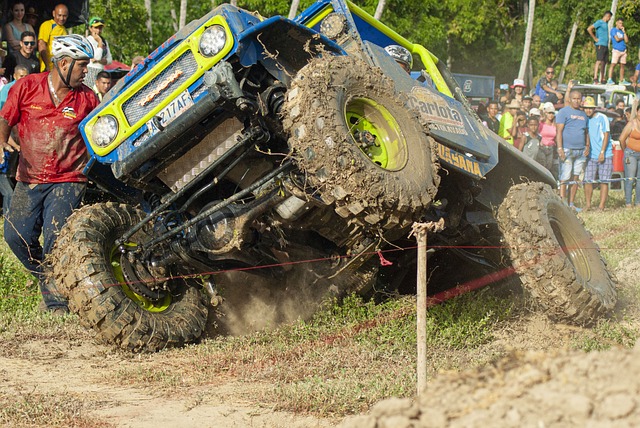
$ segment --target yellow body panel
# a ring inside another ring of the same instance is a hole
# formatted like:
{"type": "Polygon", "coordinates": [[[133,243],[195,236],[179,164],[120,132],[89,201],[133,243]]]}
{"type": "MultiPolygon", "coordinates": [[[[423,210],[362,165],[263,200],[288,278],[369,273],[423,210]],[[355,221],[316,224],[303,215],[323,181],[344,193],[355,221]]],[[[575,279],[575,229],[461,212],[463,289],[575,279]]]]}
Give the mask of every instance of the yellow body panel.
{"type": "Polygon", "coordinates": [[[102,111],[87,124],[85,128],[87,136],[92,148],[98,156],[103,156],[114,150],[127,138],[150,120],[180,93],[184,91],[198,79],[204,72],[212,67],[232,50],[234,43],[233,35],[227,23],[221,15],[213,16],[210,21],[200,27],[165,57],[155,64],[153,68],[144,74],[142,78],[137,81],[132,85],[109,106],[102,111]],[[122,109],[124,103],[128,100],[162,71],[188,50],[192,51],[200,72],[192,74],[181,84],[171,89],[171,95],[166,97],[167,103],[162,103],[153,109],[148,111],[137,123],[128,123],[122,109]],[[208,58],[200,54],[198,47],[200,37],[205,30],[214,25],[221,25],[225,30],[227,38],[224,48],[217,55],[208,58]],[[105,147],[99,147],[93,144],[92,132],[94,125],[98,118],[107,115],[113,115],[117,120],[119,125],[118,134],[112,143],[105,147]]]}

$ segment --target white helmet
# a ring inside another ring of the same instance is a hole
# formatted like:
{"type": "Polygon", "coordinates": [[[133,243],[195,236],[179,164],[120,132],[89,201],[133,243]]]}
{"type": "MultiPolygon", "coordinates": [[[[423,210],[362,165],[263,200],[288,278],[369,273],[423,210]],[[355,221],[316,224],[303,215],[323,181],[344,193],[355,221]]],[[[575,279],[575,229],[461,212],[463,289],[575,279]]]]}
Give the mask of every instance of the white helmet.
{"type": "Polygon", "coordinates": [[[55,59],[60,59],[63,57],[69,57],[76,60],[85,59],[90,59],[94,57],[94,51],[90,42],[84,37],[73,33],[72,35],[60,36],[54,38],[52,44],[52,57],[55,59]]]}
{"type": "Polygon", "coordinates": [[[385,51],[395,60],[407,66],[410,71],[413,64],[413,58],[411,52],[407,49],[402,46],[398,45],[389,45],[385,47],[385,51]]]}

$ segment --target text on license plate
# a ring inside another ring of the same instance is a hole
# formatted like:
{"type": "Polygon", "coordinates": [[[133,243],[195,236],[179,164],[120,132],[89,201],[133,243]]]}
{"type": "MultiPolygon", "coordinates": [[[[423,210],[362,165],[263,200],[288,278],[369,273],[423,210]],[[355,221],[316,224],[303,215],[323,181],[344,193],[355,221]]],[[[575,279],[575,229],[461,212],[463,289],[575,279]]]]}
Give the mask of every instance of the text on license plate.
{"type": "Polygon", "coordinates": [[[194,103],[192,98],[187,89],[185,90],[169,104],[156,114],[156,116],[147,122],[146,125],[151,135],[153,135],[161,131],[158,126],[158,123],[162,129],[165,127],[175,119],[191,107],[194,103]]]}

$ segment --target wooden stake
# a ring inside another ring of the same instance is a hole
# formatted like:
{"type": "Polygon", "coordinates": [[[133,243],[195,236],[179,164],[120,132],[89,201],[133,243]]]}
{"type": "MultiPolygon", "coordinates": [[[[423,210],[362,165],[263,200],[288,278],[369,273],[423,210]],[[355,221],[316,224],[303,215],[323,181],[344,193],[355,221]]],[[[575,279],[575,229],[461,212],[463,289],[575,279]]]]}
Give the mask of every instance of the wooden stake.
{"type": "Polygon", "coordinates": [[[427,292],[427,231],[441,231],[444,227],[444,218],[437,222],[419,223],[414,223],[410,236],[415,235],[418,247],[417,258],[417,297],[416,301],[417,307],[417,392],[419,396],[426,388],[427,380],[426,353],[427,355],[426,338],[427,292]]]}

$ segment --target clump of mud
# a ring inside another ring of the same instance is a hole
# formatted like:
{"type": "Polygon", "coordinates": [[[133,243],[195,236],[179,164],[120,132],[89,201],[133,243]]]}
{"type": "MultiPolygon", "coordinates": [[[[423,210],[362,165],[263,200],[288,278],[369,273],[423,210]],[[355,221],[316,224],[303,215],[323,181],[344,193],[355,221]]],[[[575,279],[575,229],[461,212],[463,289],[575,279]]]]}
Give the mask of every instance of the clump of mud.
{"type": "Polygon", "coordinates": [[[580,351],[554,357],[543,353],[513,354],[494,365],[475,371],[440,375],[430,382],[426,390],[417,400],[393,398],[379,402],[366,414],[345,419],[339,427],[345,428],[366,427],[522,427],[631,427],[640,425],[640,360],[640,346],[636,345],[635,349],[614,349],[604,352],[584,353],[580,351]]]}

